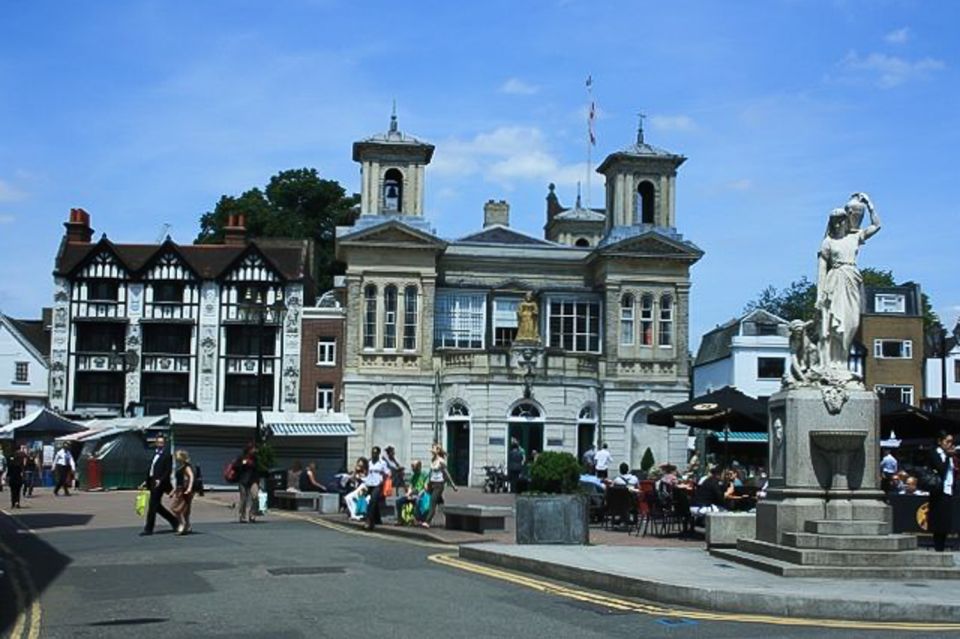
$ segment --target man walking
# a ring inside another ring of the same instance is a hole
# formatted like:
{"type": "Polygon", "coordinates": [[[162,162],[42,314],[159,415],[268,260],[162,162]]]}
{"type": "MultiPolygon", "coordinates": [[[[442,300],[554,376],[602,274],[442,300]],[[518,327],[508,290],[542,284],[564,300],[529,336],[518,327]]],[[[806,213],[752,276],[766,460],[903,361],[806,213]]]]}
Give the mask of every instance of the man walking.
{"type": "Polygon", "coordinates": [[[370,464],[367,475],[364,479],[364,485],[368,488],[369,500],[366,516],[366,529],[372,531],[376,525],[382,523],[380,505],[383,495],[382,491],[384,479],[390,471],[385,461],[381,460],[381,449],[375,445],[371,451],[370,464]]]}
{"type": "Polygon", "coordinates": [[[601,479],[608,479],[609,466],[612,458],[612,456],[608,449],[608,445],[605,441],[602,445],[600,450],[596,452],[594,462],[595,462],[596,476],[601,479]]]}
{"type": "Polygon", "coordinates": [[[156,451],[149,468],[145,485],[149,491],[149,499],[144,530],[140,534],[141,536],[152,535],[157,514],[164,518],[175,532],[178,528],[179,520],[163,506],[162,499],[165,494],[169,494],[173,488],[171,481],[173,462],[172,454],[165,448],[165,439],[162,435],[156,438],[156,451]]]}
{"type": "Polygon", "coordinates": [[[64,442],[60,450],[57,451],[53,461],[56,480],[56,485],[54,491],[54,495],[58,495],[62,488],[66,496],[70,496],[69,487],[70,479],[75,471],[75,462],[70,451],[70,443],[64,442]]]}

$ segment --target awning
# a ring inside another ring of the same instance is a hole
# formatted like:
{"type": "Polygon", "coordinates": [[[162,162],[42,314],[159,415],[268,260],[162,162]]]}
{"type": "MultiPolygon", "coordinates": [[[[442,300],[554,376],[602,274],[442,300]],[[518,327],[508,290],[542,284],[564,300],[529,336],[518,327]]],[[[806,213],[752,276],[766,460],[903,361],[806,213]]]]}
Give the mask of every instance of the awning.
{"type": "Polygon", "coordinates": [[[726,441],[730,443],[743,443],[766,444],[768,440],[768,434],[765,432],[754,432],[730,431],[729,436],[725,438],[724,432],[715,430],[712,434],[713,437],[721,442],[726,441]]]}
{"type": "Polygon", "coordinates": [[[268,428],[274,436],[352,436],[357,434],[356,431],[348,421],[344,423],[274,423],[268,424],[268,428]]]}
{"type": "Polygon", "coordinates": [[[0,429],[0,439],[43,439],[47,438],[51,439],[61,435],[85,431],[85,427],[79,423],[65,418],[47,408],[42,408],[20,419],[12,422],[0,429]]]}

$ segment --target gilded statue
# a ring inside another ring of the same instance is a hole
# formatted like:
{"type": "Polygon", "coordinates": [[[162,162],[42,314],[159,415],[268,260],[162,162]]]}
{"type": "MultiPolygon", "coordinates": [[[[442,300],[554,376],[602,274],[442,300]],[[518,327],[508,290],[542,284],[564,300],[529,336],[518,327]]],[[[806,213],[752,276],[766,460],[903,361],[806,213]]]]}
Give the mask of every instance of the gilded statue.
{"type": "Polygon", "coordinates": [[[517,310],[518,328],[514,342],[539,343],[540,341],[538,320],[539,310],[538,305],[534,299],[533,293],[528,291],[523,300],[518,306],[517,310]]]}

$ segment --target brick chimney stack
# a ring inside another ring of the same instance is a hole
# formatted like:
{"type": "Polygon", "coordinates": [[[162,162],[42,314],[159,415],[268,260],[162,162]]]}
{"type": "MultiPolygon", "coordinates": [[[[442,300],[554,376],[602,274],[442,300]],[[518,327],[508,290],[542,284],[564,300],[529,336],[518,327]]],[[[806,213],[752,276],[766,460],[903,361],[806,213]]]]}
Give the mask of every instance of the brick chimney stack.
{"type": "Polygon", "coordinates": [[[90,226],[90,216],[83,208],[71,208],[68,221],[64,223],[66,230],[66,239],[68,243],[90,243],[93,235],[93,230],[90,226]]]}
{"type": "Polygon", "coordinates": [[[228,218],[227,224],[224,228],[223,244],[229,246],[242,246],[246,244],[246,237],[245,216],[242,214],[230,214],[228,218]]]}
{"type": "Polygon", "coordinates": [[[495,225],[509,226],[509,204],[504,200],[495,201],[489,199],[484,205],[484,228],[495,225]]]}

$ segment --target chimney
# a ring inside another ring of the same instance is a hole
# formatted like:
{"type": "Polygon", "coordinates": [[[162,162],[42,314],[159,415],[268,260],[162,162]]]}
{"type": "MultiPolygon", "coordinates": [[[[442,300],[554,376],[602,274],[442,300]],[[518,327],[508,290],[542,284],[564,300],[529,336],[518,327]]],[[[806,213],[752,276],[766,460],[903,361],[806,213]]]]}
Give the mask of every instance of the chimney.
{"type": "Polygon", "coordinates": [[[509,204],[504,200],[495,201],[489,199],[484,205],[484,228],[495,225],[509,226],[509,204]]]}
{"type": "Polygon", "coordinates": [[[224,228],[223,244],[227,246],[244,246],[246,243],[246,237],[245,216],[242,214],[229,214],[227,224],[224,228]]]}
{"type": "Polygon", "coordinates": [[[90,226],[90,216],[83,208],[74,208],[70,210],[69,221],[64,223],[66,230],[66,241],[69,243],[90,243],[93,235],[93,230],[90,226]]]}

